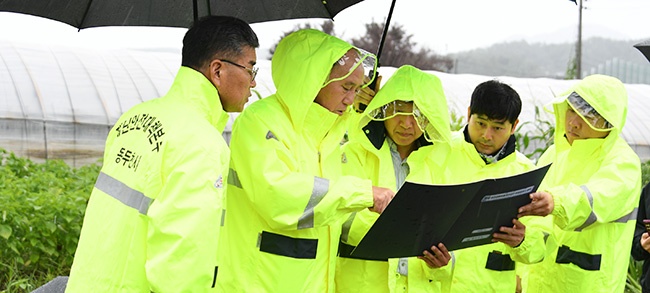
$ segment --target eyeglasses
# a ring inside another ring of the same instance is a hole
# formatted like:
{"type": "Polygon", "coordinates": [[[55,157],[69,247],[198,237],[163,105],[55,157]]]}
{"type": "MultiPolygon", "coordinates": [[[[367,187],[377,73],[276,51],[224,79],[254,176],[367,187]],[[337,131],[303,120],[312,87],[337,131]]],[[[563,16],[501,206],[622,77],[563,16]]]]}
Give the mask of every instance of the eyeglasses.
{"type": "Polygon", "coordinates": [[[254,67],[251,69],[237,63],[224,59],[219,59],[220,61],[225,62],[238,67],[246,70],[251,76],[251,82],[254,81],[259,69],[258,67],[254,67]]]}

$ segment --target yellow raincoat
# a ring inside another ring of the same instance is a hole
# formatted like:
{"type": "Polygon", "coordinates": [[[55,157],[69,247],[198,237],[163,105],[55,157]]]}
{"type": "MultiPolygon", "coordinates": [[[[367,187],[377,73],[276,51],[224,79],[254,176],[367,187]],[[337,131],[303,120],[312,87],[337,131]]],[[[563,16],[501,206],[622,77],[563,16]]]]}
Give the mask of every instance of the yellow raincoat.
{"type": "Polygon", "coordinates": [[[229,117],[222,108],[216,88],[199,72],[187,67],[181,67],[168,93],[163,97],[137,105],[122,115],[110,132],[107,139],[102,170],[90,197],[66,292],[206,292],[213,287],[217,264],[217,244],[222,213],[224,185],[228,171],[229,149],[221,134],[229,117]]]}
{"type": "Polygon", "coordinates": [[[224,259],[217,278],[217,286],[224,292],[333,292],[335,263],[342,223],[353,213],[373,206],[371,180],[342,175],[342,163],[344,159],[340,146],[346,130],[346,120],[351,111],[339,117],[313,101],[328,77],[332,67],[352,46],[342,40],[315,30],[301,30],[286,37],[280,42],[272,60],[272,76],[277,89],[276,93],[247,107],[235,121],[231,143],[232,152],[228,194],[226,200],[227,209],[220,254],[224,259]]]}
{"type": "MultiPolygon", "coordinates": [[[[439,141],[449,141],[451,134],[449,123],[450,119],[446,100],[440,81],[436,76],[424,72],[414,67],[406,65],[399,68],[391,77],[372,100],[361,118],[360,122],[349,130],[351,141],[344,146],[347,163],[344,168],[348,174],[370,179],[374,185],[397,190],[397,185],[391,152],[387,141],[383,121],[373,121],[368,113],[394,100],[413,101],[435,129],[435,133],[429,135],[439,141]]],[[[363,210],[354,214],[344,226],[341,238],[341,247],[336,270],[336,286],[337,292],[388,292],[388,261],[374,261],[357,259],[349,255],[351,251],[360,241],[380,215],[367,210],[363,210]]],[[[424,139],[423,135],[420,140],[424,139]]]]}
{"type": "MultiPolygon", "coordinates": [[[[396,275],[398,289],[407,288],[412,292],[420,292],[419,288],[429,285],[437,284],[436,292],[514,292],[516,286],[515,261],[529,263],[539,262],[544,256],[543,234],[539,231],[535,232],[527,229],[524,241],[518,247],[514,248],[500,242],[463,249],[451,252],[453,258],[447,266],[437,269],[430,269],[423,261],[413,258],[409,260],[409,271],[408,284],[399,286],[400,282],[400,276],[396,275]],[[411,271],[424,270],[425,279],[412,280],[411,271]]],[[[515,151],[495,163],[487,164],[481,157],[472,143],[467,142],[462,131],[454,132],[451,144],[440,144],[429,147],[423,148],[409,158],[412,170],[407,180],[420,183],[435,184],[460,184],[492,178],[507,177],[525,172],[534,168],[533,163],[524,155],[515,151]]],[[[516,141],[512,138],[507,142],[512,144],[516,141]]]]}
{"type": "Polygon", "coordinates": [[[556,121],[555,144],[544,153],[538,164],[553,163],[539,189],[547,191],[553,195],[555,207],[551,215],[544,218],[551,236],[547,246],[547,256],[542,263],[527,267],[526,292],[623,292],[625,286],[630,252],[641,188],[641,175],[639,158],[620,135],[626,120],[627,108],[627,93],[623,84],[617,79],[601,75],[592,75],[579,82],[553,103],[556,121]],[[609,135],[601,139],[596,138],[576,140],[570,146],[565,136],[565,115],[568,105],[564,99],[572,92],[576,92],[602,116],[614,126],[609,135]]]}

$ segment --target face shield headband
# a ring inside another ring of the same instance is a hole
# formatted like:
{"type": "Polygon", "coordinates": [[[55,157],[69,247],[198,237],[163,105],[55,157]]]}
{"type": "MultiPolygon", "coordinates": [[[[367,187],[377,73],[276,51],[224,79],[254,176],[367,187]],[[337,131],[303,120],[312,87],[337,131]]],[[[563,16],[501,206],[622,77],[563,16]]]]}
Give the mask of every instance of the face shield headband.
{"type": "Polygon", "coordinates": [[[567,98],[567,102],[570,107],[593,129],[597,131],[608,131],[612,129],[613,125],[604,118],[576,92],[572,92],[567,98]]]}
{"type": "Polygon", "coordinates": [[[345,66],[351,62],[353,62],[353,64],[350,68],[347,73],[340,77],[336,77],[326,81],[321,88],[323,88],[330,84],[330,83],[342,80],[346,78],[356,70],[360,66],[362,66],[365,77],[369,73],[374,74],[368,79],[364,79],[364,83],[359,88],[363,88],[371,84],[375,77],[376,73],[377,60],[375,55],[362,49],[358,48],[354,48],[357,52],[357,56],[355,58],[351,58],[347,54],[342,56],[336,63],[341,66],[345,66]]]}
{"type": "Polygon", "coordinates": [[[395,100],[373,110],[367,114],[371,120],[378,121],[384,121],[395,117],[399,115],[410,115],[414,117],[417,124],[427,141],[431,142],[438,141],[442,141],[440,133],[436,129],[429,121],[426,117],[413,101],[409,101],[395,100]]]}

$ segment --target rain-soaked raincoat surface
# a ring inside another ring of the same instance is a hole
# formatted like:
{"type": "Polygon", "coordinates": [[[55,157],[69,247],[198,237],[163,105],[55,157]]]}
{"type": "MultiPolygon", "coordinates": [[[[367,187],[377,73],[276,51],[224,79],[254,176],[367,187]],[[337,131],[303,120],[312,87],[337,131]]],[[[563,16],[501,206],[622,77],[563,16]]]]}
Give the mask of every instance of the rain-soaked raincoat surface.
{"type": "MultiPolygon", "coordinates": [[[[514,292],[516,285],[515,261],[527,263],[540,261],[544,255],[543,235],[541,231],[536,232],[527,229],[524,241],[515,249],[501,242],[463,249],[451,252],[453,258],[447,266],[437,269],[431,269],[420,260],[413,258],[409,260],[409,279],[408,288],[410,292],[416,286],[420,287],[430,283],[438,285],[436,292],[514,292]],[[420,269],[424,269],[427,279],[411,280],[410,272],[420,269]]],[[[452,144],[439,144],[423,148],[408,159],[412,168],[411,173],[407,180],[421,183],[434,184],[461,184],[491,178],[507,177],[525,172],[534,168],[533,163],[524,155],[515,150],[511,149],[511,153],[496,162],[488,164],[483,160],[472,143],[466,141],[463,131],[453,132],[452,144]]],[[[515,140],[512,136],[507,143],[514,144],[515,140]]]]}
{"type": "Polygon", "coordinates": [[[335,261],[342,224],[350,214],[373,206],[372,181],[351,176],[343,176],[341,142],[344,137],[347,114],[338,116],[313,101],[327,79],[333,66],[352,46],[342,40],[314,30],[302,30],[285,37],[279,44],[272,60],[272,76],[277,89],[275,94],[251,104],[236,120],[233,127],[231,166],[225,223],[223,229],[220,255],[224,258],[217,277],[217,286],[224,292],[333,292],[335,261]]]}
{"type": "Polygon", "coordinates": [[[102,169],[89,200],[79,241],[66,292],[205,292],[211,289],[217,264],[217,244],[223,204],[224,182],[228,173],[229,149],[221,134],[229,117],[222,108],[216,88],[199,72],[186,67],[181,67],[168,93],[163,97],[137,105],[124,114],[113,127],[107,139],[102,169]]]}
{"type": "Polygon", "coordinates": [[[544,153],[538,164],[553,163],[539,189],[547,191],[553,195],[555,207],[551,215],[546,217],[551,235],[548,240],[547,255],[542,263],[528,267],[526,292],[623,292],[625,286],[630,252],[641,188],[641,175],[639,158],[620,135],[626,120],[628,100],[624,85],[617,79],[601,75],[592,75],[579,82],[553,104],[556,121],[555,144],[544,153]],[[614,126],[606,138],[598,138],[574,140],[571,146],[565,137],[565,115],[568,105],[565,99],[572,92],[576,92],[604,118],[614,126]]]}
{"type": "MultiPolygon", "coordinates": [[[[429,133],[429,137],[433,137],[434,142],[449,141],[451,135],[447,103],[440,80],[435,76],[411,66],[402,66],[390,78],[373,99],[362,116],[359,123],[353,125],[349,131],[350,140],[344,147],[345,154],[347,161],[344,168],[347,173],[372,180],[373,185],[397,190],[404,183],[396,179],[395,170],[383,121],[374,121],[368,114],[390,102],[398,100],[405,101],[412,101],[427,119],[431,127],[435,128],[435,133],[429,133]]],[[[372,261],[357,259],[349,255],[351,251],[360,241],[380,215],[365,209],[356,213],[345,223],[341,237],[341,247],[336,269],[336,292],[389,292],[388,283],[388,261],[372,261]]],[[[424,143],[424,135],[419,140],[424,143]]]]}

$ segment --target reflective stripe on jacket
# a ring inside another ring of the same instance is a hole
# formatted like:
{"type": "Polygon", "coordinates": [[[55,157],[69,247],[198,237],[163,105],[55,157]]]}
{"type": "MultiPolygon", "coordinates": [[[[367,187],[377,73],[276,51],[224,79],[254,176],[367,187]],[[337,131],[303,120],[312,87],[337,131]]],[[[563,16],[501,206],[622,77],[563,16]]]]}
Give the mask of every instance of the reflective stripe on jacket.
{"type": "MultiPolygon", "coordinates": [[[[354,175],[372,180],[373,185],[389,188],[395,190],[397,186],[393,162],[389,145],[386,140],[386,135],[383,127],[378,127],[380,133],[372,134],[373,129],[364,129],[372,119],[366,115],[375,109],[395,100],[414,101],[443,139],[450,137],[448,108],[440,80],[435,76],[408,65],[399,68],[384,85],[368,106],[363,118],[357,125],[353,125],[349,131],[351,140],[344,146],[347,163],[345,167],[347,174],[354,175]],[[371,141],[371,135],[376,135],[380,143],[378,149],[371,141]]],[[[388,261],[371,261],[356,259],[347,255],[352,247],[356,246],[374,223],[379,215],[366,209],[354,214],[352,218],[344,225],[341,239],[342,247],[347,249],[341,249],[337,262],[336,279],[336,286],[337,292],[388,292],[388,261]]],[[[383,121],[376,121],[379,125],[383,125],[383,121]]]]}
{"type": "MultiPolygon", "coordinates": [[[[474,292],[479,287],[481,291],[492,292],[514,292],[516,286],[515,261],[528,263],[540,261],[544,255],[543,236],[541,232],[527,229],[524,241],[519,247],[513,248],[503,243],[496,243],[458,250],[453,252],[453,261],[443,268],[437,269],[428,268],[424,262],[416,258],[409,259],[409,270],[408,285],[409,289],[416,288],[438,282],[441,292],[474,292]],[[425,270],[424,275],[428,277],[423,280],[412,280],[411,271],[418,270],[425,270]]],[[[507,177],[528,171],[534,168],[533,163],[522,154],[516,151],[495,163],[488,164],[481,158],[473,144],[466,142],[463,133],[459,132],[454,132],[452,144],[439,144],[421,149],[409,158],[409,162],[412,168],[411,173],[407,180],[417,182],[431,184],[456,184],[492,178],[507,177]]]]}
{"type": "Polygon", "coordinates": [[[181,67],[168,93],[163,97],[137,105],[122,115],[108,135],[102,169],[89,200],[75,257],[67,287],[67,292],[204,292],[212,289],[217,265],[217,243],[222,213],[223,190],[228,168],[229,150],[221,134],[229,116],[222,110],[217,90],[201,73],[186,67],[181,67]]]}
{"type": "Polygon", "coordinates": [[[553,106],[556,120],[554,145],[548,149],[540,159],[539,164],[553,163],[540,187],[553,195],[555,207],[552,214],[553,226],[548,228],[551,236],[548,247],[547,256],[541,264],[529,266],[527,292],[623,292],[626,280],[629,257],[641,187],[641,175],[639,158],[620,135],[625,122],[627,110],[627,94],[623,84],[617,79],[601,75],[594,75],[585,78],[554,102],[553,106]],[[603,139],[587,139],[575,140],[571,146],[564,136],[567,105],[563,98],[575,91],[615,128],[603,139]]]}
{"type": "Polygon", "coordinates": [[[220,258],[223,262],[217,280],[217,286],[224,292],[333,292],[335,261],[342,224],[352,212],[363,210],[373,205],[371,181],[342,175],[342,155],[340,144],[344,136],[348,112],[341,117],[314,103],[314,99],[328,76],[333,64],[352,47],[339,39],[313,30],[304,30],[288,35],[278,46],[272,61],[273,78],[277,89],[275,94],[253,103],[236,119],[233,128],[230,184],[226,201],[227,210],[222,235],[220,258]]]}

